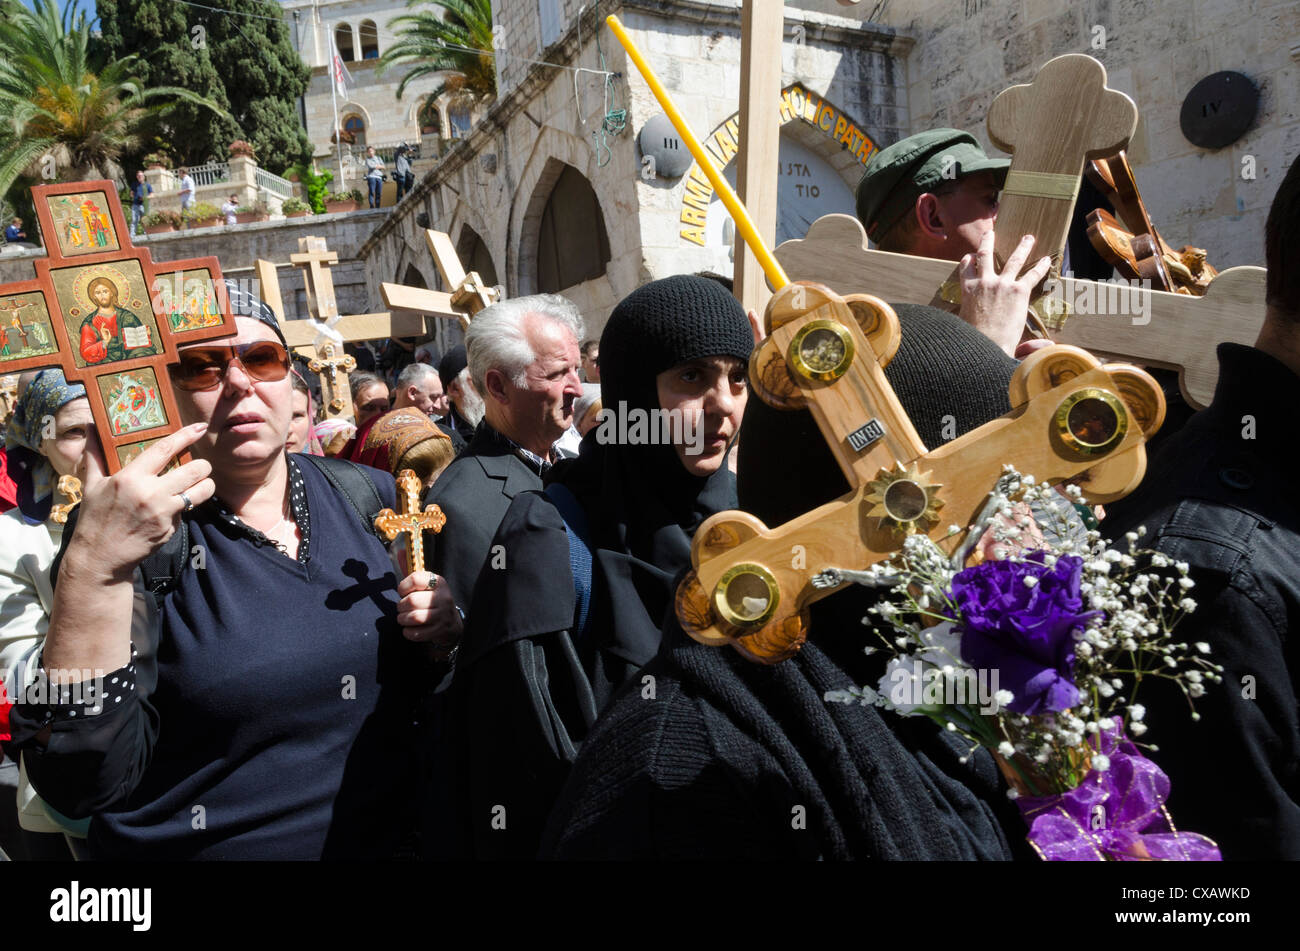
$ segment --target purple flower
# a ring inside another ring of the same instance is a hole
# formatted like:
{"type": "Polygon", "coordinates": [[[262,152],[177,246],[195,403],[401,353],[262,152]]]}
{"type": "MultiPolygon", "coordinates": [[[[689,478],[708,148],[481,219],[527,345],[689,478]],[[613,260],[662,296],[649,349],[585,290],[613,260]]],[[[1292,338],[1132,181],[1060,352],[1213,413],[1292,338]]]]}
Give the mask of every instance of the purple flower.
{"type": "Polygon", "coordinates": [[[952,581],[952,593],[960,612],[962,659],[976,669],[997,669],[999,688],[1010,690],[1015,698],[1008,706],[1011,711],[1031,715],[1067,709],[1078,701],[1079,692],[1072,680],[1075,656],[1073,632],[1099,611],[1083,611],[1080,583],[1082,560],[1074,556],[1060,556],[1051,568],[1042,564],[1042,553],[1034,552],[1024,561],[988,561],[958,573],[952,581]]]}

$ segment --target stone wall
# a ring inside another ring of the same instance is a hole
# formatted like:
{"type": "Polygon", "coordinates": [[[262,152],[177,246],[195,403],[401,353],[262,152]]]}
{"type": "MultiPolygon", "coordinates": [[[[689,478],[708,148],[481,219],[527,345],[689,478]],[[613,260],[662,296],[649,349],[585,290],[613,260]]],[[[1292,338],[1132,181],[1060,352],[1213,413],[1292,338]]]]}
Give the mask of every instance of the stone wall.
{"type": "MultiPolygon", "coordinates": [[[[251,281],[253,263],[258,257],[286,265],[277,271],[287,318],[307,318],[303,278],[298,268],[288,265],[290,254],[299,252],[298,239],[309,235],[325,237],[328,247],[339,254],[340,262],[331,268],[341,314],[368,313],[383,308],[370,308],[365,266],[356,253],[377,225],[386,215],[387,211],[362,211],[135,237],[135,246],[149,248],[154,263],[216,255],[226,276],[251,281]]],[[[0,255],[0,284],[35,278],[32,260],[44,256],[43,249],[0,255]]]]}
{"type": "Polygon", "coordinates": [[[1269,205],[1289,163],[1300,151],[1300,2],[1261,0],[949,0],[891,0],[887,4],[861,3],[853,10],[883,6],[880,22],[905,29],[918,39],[906,63],[913,132],[942,125],[971,130],[988,145],[984,124],[992,98],[1007,85],[1028,81],[1050,57],[1070,52],[1089,53],[1107,66],[1110,85],[1130,95],[1139,107],[1140,121],[1129,152],[1140,187],[1156,226],[1174,247],[1187,243],[1207,248],[1214,265],[1263,264],[1263,227],[1269,205]],[[1254,126],[1238,142],[1219,150],[1198,149],[1183,137],[1178,120],[1181,104],[1197,80],[1224,69],[1245,73],[1260,90],[1260,110],[1254,126]],[[1254,178],[1243,177],[1253,164],[1254,178]]]}
{"type": "MultiPolygon", "coordinates": [[[[360,251],[367,264],[372,307],[380,307],[379,282],[404,280],[413,268],[427,287],[439,286],[435,268],[423,240],[424,226],[446,231],[458,245],[470,229],[483,239],[505,292],[513,297],[536,292],[537,227],[551,190],[566,164],[579,171],[597,193],[612,254],[605,274],[561,291],[583,309],[592,335],[598,334],[615,302],[646,281],[671,274],[709,269],[731,274],[727,248],[701,247],[682,239],[680,215],[687,178],[644,180],[636,136],[643,123],[662,110],[621,48],[604,30],[598,50],[596,32],[608,13],[617,13],[658,71],[697,134],[704,135],[737,111],[739,84],[739,6],[733,2],[626,0],[587,9],[579,26],[575,2],[564,36],[545,51],[547,63],[598,70],[602,49],[607,70],[618,74],[609,90],[609,110],[626,109],[624,131],[599,135],[606,108],[605,76],[590,72],[578,73],[576,91],[573,71],[531,63],[522,73],[511,73],[501,57],[502,96],[465,142],[453,149],[360,251]]],[[[818,95],[831,98],[876,140],[896,139],[908,125],[903,73],[893,54],[909,44],[895,31],[787,8],[787,39],[782,58],[783,86],[797,81],[818,95]]],[[[521,36],[538,27],[536,4],[506,3],[499,22],[507,50],[523,50],[521,36]]],[[[854,157],[824,135],[814,135],[810,142],[851,188],[860,176],[854,157]]],[[[450,321],[441,332],[440,348],[460,338],[450,321]]]]}

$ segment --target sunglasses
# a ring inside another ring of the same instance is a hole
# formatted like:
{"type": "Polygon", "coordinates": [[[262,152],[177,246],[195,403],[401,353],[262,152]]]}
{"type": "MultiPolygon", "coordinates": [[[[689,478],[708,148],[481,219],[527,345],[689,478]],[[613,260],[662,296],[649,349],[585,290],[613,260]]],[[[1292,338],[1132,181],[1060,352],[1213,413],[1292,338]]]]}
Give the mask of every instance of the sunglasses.
{"type": "Polygon", "coordinates": [[[237,360],[242,370],[254,381],[274,382],[286,379],[290,368],[290,359],[285,347],[274,341],[259,341],[254,343],[231,346],[192,347],[179,352],[179,364],[168,367],[172,382],[177,388],[188,391],[201,391],[214,389],[222,384],[230,364],[237,360]]]}

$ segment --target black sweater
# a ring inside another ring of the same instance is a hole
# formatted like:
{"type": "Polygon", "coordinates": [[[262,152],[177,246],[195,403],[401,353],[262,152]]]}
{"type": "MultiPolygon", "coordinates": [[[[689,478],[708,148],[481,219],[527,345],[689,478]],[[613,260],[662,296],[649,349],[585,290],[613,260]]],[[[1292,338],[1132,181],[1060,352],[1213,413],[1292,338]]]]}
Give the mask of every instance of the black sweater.
{"type": "MultiPolygon", "coordinates": [[[[1011,859],[1002,821],[1013,835],[1023,836],[1023,830],[1007,805],[993,761],[982,752],[963,765],[964,746],[924,717],[905,720],[872,708],[825,703],[824,692],[861,682],[812,641],[793,659],[771,668],[753,664],[729,649],[696,645],[671,621],[663,651],[618,694],[585,743],[546,833],[542,856],[566,859],[1011,859]]],[[[865,631],[823,628],[818,633],[854,652],[866,639],[865,631]]]]}
{"type": "MultiPolygon", "coordinates": [[[[71,718],[21,703],[13,714],[15,740],[30,739],[49,721],[54,733],[44,750],[31,741],[23,750],[34,787],[53,807],[72,817],[94,815],[87,844],[95,858],[168,859],[300,859],[390,855],[414,827],[410,679],[422,670],[415,647],[401,637],[395,618],[396,580],[385,546],[363,528],[356,513],[313,466],[302,466],[311,525],[307,564],[299,564],[269,547],[258,547],[202,506],[188,516],[192,543],[205,551],[202,570],[189,563],[136,660],[137,690],[118,693],[110,682],[107,708],[100,716],[71,718]]],[[[385,504],[393,505],[393,480],[372,472],[385,504]]]]}

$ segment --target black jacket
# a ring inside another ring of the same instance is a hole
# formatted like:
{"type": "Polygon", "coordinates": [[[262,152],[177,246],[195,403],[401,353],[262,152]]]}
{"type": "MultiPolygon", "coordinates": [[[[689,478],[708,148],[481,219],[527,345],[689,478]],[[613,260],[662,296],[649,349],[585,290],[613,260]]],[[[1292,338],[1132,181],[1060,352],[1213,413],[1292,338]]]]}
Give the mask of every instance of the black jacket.
{"type": "MultiPolygon", "coordinates": [[[[438,504],[448,520],[434,542],[430,569],[445,578],[459,607],[468,611],[478,574],[490,560],[492,539],[513,498],[524,491],[542,488],[541,476],[509,448],[500,436],[484,421],[469,445],[447,468],[425,494],[424,504],[438,504]]],[[[503,567],[509,562],[502,560],[497,563],[503,567]]]]}
{"type": "Polygon", "coordinates": [[[1190,565],[1198,609],[1174,630],[1179,642],[1210,644],[1212,660],[1225,666],[1223,684],[1211,685],[1195,705],[1201,720],[1193,723],[1180,690],[1162,681],[1145,682],[1137,700],[1148,708],[1146,740],[1160,747],[1151,757],[1169,774],[1172,785],[1168,808],[1177,826],[1215,838],[1225,859],[1300,859],[1300,654],[1293,632],[1300,623],[1300,512],[1294,478],[1294,407],[1300,403],[1300,378],[1277,360],[1253,348],[1224,343],[1219,347],[1220,377],[1214,401],[1157,452],[1138,491],[1111,509],[1101,529],[1112,540],[1143,524],[1147,532],[1142,543],[1190,565]]]}

